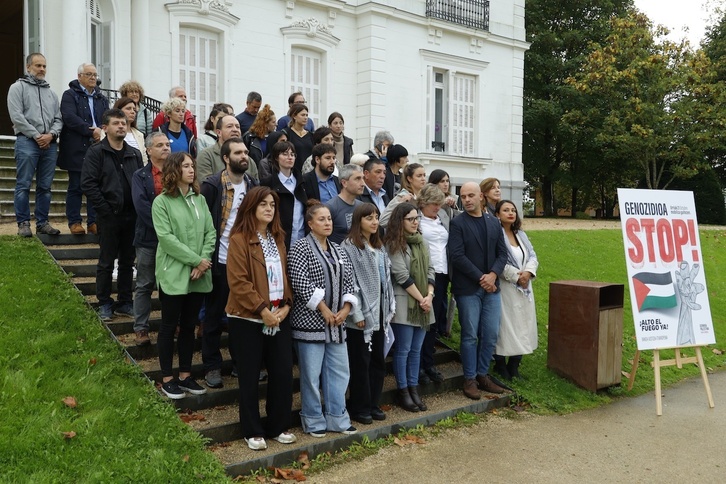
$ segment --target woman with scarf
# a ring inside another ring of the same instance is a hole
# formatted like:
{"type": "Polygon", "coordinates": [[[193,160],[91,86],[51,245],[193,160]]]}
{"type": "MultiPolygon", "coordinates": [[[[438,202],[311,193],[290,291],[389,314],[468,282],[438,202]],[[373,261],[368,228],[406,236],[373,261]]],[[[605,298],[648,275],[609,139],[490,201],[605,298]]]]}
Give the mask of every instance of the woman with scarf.
{"type": "Polygon", "coordinates": [[[353,420],[363,424],[370,424],[374,420],[385,420],[386,416],[379,404],[386,372],[384,348],[391,320],[395,311],[395,302],[390,272],[390,260],[383,246],[378,230],[379,211],[373,203],[364,203],[357,206],[353,212],[350,231],[348,236],[341,245],[352,264],[357,292],[358,304],[346,319],[348,356],[350,371],[349,398],[347,408],[353,420]]]}
{"type": "Polygon", "coordinates": [[[496,204],[495,215],[500,219],[509,250],[507,263],[502,273],[500,286],[502,307],[499,333],[494,356],[495,361],[494,370],[507,380],[520,377],[519,367],[523,354],[531,354],[538,346],[538,336],[534,297],[531,281],[536,275],[538,260],[535,252],[527,236],[521,229],[521,221],[514,203],[508,200],[501,200],[496,204]]]}
{"type": "Polygon", "coordinates": [[[302,404],[301,419],[303,431],[318,439],[324,437],[327,431],[353,434],[358,431],[353,427],[345,405],[345,394],[349,379],[349,368],[346,344],[345,320],[357,303],[352,267],[347,257],[338,245],[327,240],[333,229],[332,219],[329,209],[316,200],[311,200],[304,218],[310,229],[310,233],[296,242],[290,250],[288,261],[288,272],[294,294],[291,321],[293,339],[297,350],[302,404]],[[323,411],[320,389],[326,405],[323,411]]]}
{"type": "Polygon", "coordinates": [[[284,444],[296,442],[295,434],[290,433],[293,384],[292,369],[292,344],[290,324],[288,316],[292,299],[292,290],[285,272],[286,264],[285,236],[280,221],[278,195],[268,187],[254,187],[246,194],[232,227],[227,258],[227,277],[230,289],[226,310],[229,320],[229,343],[235,354],[244,355],[244,364],[238,366],[240,424],[249,449],[262,450],[267,449],[266,436],[284,444]],[[269,373],[266,400],[266,420],[264,426],[259,411],[259,375],[263,361],[269,373]]]}
{"type": "Polygon", "coordinates": [[[427,245],[419,230],[420,216],[416,207],[411,203],[403,202],[393,210],[385,234],[385,242],[392,265],[391,269],[396,305],[396,311],[392,324],[396,345],[393,357],[393,368],[398,390],[397,396],[399,405],[407,411],[414,412],[428,410],[418,393],[418,383],[421,349],[425,335],[434,319],[432,304],[434,294],[435,274],[427,245]]]}

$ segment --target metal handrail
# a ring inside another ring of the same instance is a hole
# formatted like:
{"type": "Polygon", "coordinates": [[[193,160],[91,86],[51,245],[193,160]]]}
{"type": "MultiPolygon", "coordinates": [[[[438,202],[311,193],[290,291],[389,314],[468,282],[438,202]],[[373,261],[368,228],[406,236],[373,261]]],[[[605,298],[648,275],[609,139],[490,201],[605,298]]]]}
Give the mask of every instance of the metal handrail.
{"type": "MultiPolygon", "coordinates": [[[[161,110],[162,102],[153,98],[146,96],[142,102],[145,107],[151,111],[154,116],[158,114],[161,110]]],[[[112,106],[121,96],[119,91],[117,90],[100,88],[101,92],[107,97],[109,101],[109,105],[112,106]]]]}
{"type": "Polygon", "coordinates": [[[434,18],[480,30],[489,31],[489,0],[427,0],[426,5],[426,16],[430,18],[434,18]]]}

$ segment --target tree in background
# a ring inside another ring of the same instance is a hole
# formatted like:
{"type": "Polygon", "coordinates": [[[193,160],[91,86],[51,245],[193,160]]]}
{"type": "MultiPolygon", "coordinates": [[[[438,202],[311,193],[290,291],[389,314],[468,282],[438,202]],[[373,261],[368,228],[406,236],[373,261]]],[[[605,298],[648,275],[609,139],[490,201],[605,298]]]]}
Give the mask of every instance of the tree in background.
{"type": "Polygon", "coordinates": [[[532,43],[525,57],[524,106],[524,138],[523,157],[526,181],[540,190],[546,216],[556,215],[558,208],[566,205],[556,198],[556,185],[561,182],[571,187],[569,204],[575,212],[580,185],[587,184],[590,177],[588,168],[583,166],[583,162],[591,161],[595,151],[591,140],[584,135],[573,138],[573,132],[562,120],[563,115],[585,102],[584,94],[565,82],[582,68],[595,44],[602,44],[610,34],[612,18],[623,15],[632,4],[632,0],[529,0],[527,4],[526,26],[527,40],[532,43]]]}

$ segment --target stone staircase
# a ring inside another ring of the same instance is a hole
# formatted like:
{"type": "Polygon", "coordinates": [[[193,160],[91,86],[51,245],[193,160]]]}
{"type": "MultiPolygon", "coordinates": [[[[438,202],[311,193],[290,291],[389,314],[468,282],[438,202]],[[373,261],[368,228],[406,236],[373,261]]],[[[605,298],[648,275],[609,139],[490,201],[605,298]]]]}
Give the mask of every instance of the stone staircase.
{"type": "MultiPolygon", "coordinates": [[[[15,219],[15,214],[13,201],[16,181],[16,165],[14,157],[14,137],[0,136],[0,222],[8,222],[15,219]]],[[[49,218],[55,221],[65,220],[65,200],[68,184],[68,175],[67,171],[56,168],[52,189],[52,194],[49,218]]],[[[35,206],[35,183],[32,184],[30,198],[30,211],[32,216],[35,206]]],[[[85,207],[82,213],[85,217],[85,207]]]]}
{"type": "MultiPolygon", "coordinates": [[[[435,356],[437,367],[447,379],[442,383],[421,385],[420,392],[429,408],[428,412],[409,413],[394,405],[396,390],[389,359],[388,372],[382,397],[382,406],[387,414],[387,420],[369,425],[354,424],[360,432],[352,436],[330,433],[323,439],[312,438],[301,431],[299,418],[300,404],[298,371],[294,367],[293,429],[290,430],[299,438],[295,444],[285,445],[270,440],[266,451],[250,451],[242,437],[238,413],[238,380],[230,376],[232,365],[227,348],[227,334],[222,339],[224,362],[222,370],[224,387],[220,389],[209,389],[208,394],[197,396],[190,395],[181,400],[168,400],[180,413],[180,417],[209,441],[209,449],[216,454],[232,478],[261,468],[290,466],[304,450],[312,458],[321,453],[332,452],[348,447],[366,437],[371,440],[397,433],[402,429],[432,424],[463,411],[477,413],[508,405],[511,395],[484,395],[481,401],[472,401],[463,396],[461,390],[463,379],[458,353],[446,347],[438,347],[435,356]]],[[[97,307],[95,292],[95,267],[98,255],[97,237],[93,235],[77,236],[63,234],[56,236],[39,236],[52,256],[72,280],[91,306],[97,307]]],[[[157,387],[161,379],[156,340],[161,317],[158,298],[155,292],[152,306],[153,312],[150,319],[151,346],[135,347],[132,318],[117,317],[104,324],[129,357],[157,387]]],[[[202,385],[204,376],[201,359],[201,341],[197,339],[192,371],[193,375],[202,385]]],[[[266,381],[260,383],[260,414],[265,414],[266,381]]]]}

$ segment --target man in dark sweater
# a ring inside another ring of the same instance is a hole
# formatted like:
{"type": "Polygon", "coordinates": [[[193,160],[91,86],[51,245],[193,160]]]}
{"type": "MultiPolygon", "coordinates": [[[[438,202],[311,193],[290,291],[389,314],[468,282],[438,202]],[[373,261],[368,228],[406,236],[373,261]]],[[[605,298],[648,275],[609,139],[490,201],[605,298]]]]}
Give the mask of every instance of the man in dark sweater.
{"type": "Polygon", "coordinates": [[[333,231],[329,238],[330,241],[340,244],[348,235],[352,221],[352,214],[356,205],[362,203],[358,198],[363,192],[365,185],[363,178],[363,171],[361,167],[353,164],[345,165],[340,171],[340,178],[342,189],[339,195],[329,201],[326,205],[330,211],[333,223],[333,231]]]}

